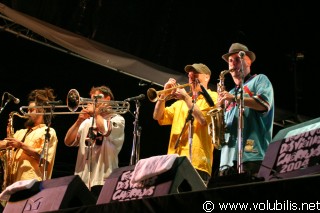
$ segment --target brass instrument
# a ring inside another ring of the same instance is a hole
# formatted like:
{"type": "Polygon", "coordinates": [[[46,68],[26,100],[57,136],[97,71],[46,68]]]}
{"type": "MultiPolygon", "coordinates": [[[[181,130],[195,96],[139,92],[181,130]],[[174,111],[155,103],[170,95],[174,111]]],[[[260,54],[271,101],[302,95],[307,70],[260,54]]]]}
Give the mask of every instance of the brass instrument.
{"type": "MultiPolygon", "coordinates": [[[[3,190],[8,186],[12,184],[11,173],[12,175],[13,170],[12,166],[13,166],[14,155],[14,151],[10,148],[5,148],[7,149],[1,150],[0,155],[1,164],[3,171],[3,177],[2,190],[3,190]]],[[[27,116],[24,116],[15,111],[12,111],[9,115],[8,123],[7,128],[7,137],[9,138],[13,137],[14,134],[13,121],[14,116],[17,116],[21,118],[27,119],[27,116]]]]}
{"type": "MultiPolygon", "coordinates": [[[[32,113],[28,113],[24,110],[30,109],[30,107],[28,106],[24,106],[20,107],[20,110],[23,115],[30,114],[28,115],[35,114],[47,115],[52,114],[56,115],[71,114],[80,114],[84,112],[76,112],[80,105],[82,108],[86,108],[88,103],[89,104],[95,103],[95,100],[94,100],[90,98],[84,98],[80,97],[79,93],[76,89],[72,89],[68,92],[66,101],[67,105],[39,106],[35,106],[31,108],[43,108],[56,109],[67,109],[71,112],[60,112],[58,111],[54,112],[32,113]]],[[[102,103],[106,105],[106,110],[111,113],[120,114],[124,114],[130,110],[130,103],[126,101],[113,101],[101,100],[97,99],[96,103],[102,103]]]]}
{"type": "MultiPolygon", "coordinates": [[[[78,108],[80,105],[82,108],[86,108],[87,104],[91,104],[95,102],[96,101],[90,98],[83,98],[81,97],[76,89],[72,89],[68,92],[67,99],[67,106],[70,111],[75,112],[78,108]]],[[[129,111],[130,107],[130,103],[126,101],[113,101],[101,100],[97,99],[96,103],[101,103],[106,104],[107,108],[107,110],[111,113],[120,114],[124,114],[129,111]]]]}
{"type": "MultiPolygon", "coordinates": [[[[148,99],[152,102],[156,102],[159,98],[160,95],[167,92],[174,90],[178,88],[190,87],[192,85],[188,83],[187,84],[179,85],[178,85],[174,87],[158,91],[157,91],[153,88],[149,88],[147,91],[147,95],[148,99]]],[[[168,100],[171,98],[167,96],[165,99],[168,100]]]]}
{"type": "MultiPolygon", "coordinates": [[[[224,103],[217,108],[215,108],[209,111],[208,112],[207,114],[211,116],[211,122],[208,127],[208,129],[209,133],[212,138],[212,142],[214,143],[215,148],[220,149],[221,149],[222,145],[225,144],[225,133],[226,125],[224,119],[224,115],[225,107],[224,103]]],[[[220,73],[219,78],[219,82],[217,85],[217,90],[218,94],[219,94],[224,91],[225,91],[224,78],[225,80],[224,76],[230,72],[234,71],[232,70],[224,70],[220,73]]]]}

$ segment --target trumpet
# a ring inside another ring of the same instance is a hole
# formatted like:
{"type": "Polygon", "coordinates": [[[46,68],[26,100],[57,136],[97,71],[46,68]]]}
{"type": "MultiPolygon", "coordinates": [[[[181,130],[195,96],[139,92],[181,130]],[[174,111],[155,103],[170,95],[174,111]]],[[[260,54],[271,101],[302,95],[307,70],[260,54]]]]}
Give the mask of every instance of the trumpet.
{"type": "MultiPolygon", "coordinates": [[[[191,85],[190,83],[186,83],[188,84],[178,85],[176,86],[171,88],[157,91],[153,88],[149,88],[147,91],[147,95],[148,99],[152,102],[156,102],[159,98],[160,95],[167,92],[174,90],[178,88],[190,87],[191,85]]],[[[168,95],[167,97],[164,99],[167,99],[168,95]]]]}
{"type": "Polygon", "coordinates": [[[107,110],[108,112],[116,114],[124,114],[130,110],[130,103],[126,101],[114,101],[100,100],[98,99],[94,100],[90,98],[86,98],[80,97],[79,93],[76,89],[72,89],[67,93],[66,105],[51,105],[28,107],[30,106],[24,106],[20,107],[20,112],[24,115],[38,114],[45,115],[53,115],[74,114],[80,114],[85,112],[77,112],[77,111],[80,105],[82,108],[86,108],[88,104],[99,103],[100,103],[106,104],[107,110]],[[67,109],[71,112],[45,112],[31,113],[27,113],[26,110],[32,108],[50,109],[52,110],[59,109],[67,109]]]}

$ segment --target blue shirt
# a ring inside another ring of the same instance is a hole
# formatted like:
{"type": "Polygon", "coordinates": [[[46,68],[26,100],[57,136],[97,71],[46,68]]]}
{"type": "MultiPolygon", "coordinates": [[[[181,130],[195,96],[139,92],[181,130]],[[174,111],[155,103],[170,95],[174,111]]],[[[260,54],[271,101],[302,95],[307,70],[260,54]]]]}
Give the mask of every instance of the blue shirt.
{"type": "MultiPolygon", "coordinates": [[[[258,111],[244,106],[243,119],[242,138],[243,149],[242,162],[263,160],[268,146],[272,139],[273,124],[274,118],[274,96],[273,87],[268,77],[262,74],[251,76],[243,85],[243,91],[244,89],[243,97],[250,97],[264,105],[268,109],[265,111],[258,111]]],[[[226,124],[226,140],[227,144],[221,148],[221,153],[220,168],[221,170],[225,169],[225,166],[233,166],[233,161],[236,161],[238,157],[238,136],[240,128],[238,124],[239,112],[239,106],[234,102],[226,105],[226,109],[224,117],[226,124]]],[[[229,93],[239,96],[241,92],[241,88],[233,88],[229,93]]]]}

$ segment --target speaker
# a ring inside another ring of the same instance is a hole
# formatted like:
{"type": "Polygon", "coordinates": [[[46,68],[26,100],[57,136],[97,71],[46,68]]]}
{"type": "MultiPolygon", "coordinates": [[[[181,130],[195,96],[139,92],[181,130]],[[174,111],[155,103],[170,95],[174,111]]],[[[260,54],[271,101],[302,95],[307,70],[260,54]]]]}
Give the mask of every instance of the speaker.
{"type": "Polygon", "coordinates": [[[266,154],[259,171],[258,176],[268,180],[280,179],[294,177],[320,172],[320,118],[309,120],[309,121],[280,130],[273,139],[268,148],[266,154]]]}
{"type": "Polygon", "coordinates": [[[186,157],[177,157],[172,165],[171,169],[159,175],[154,178],[150,178],[148,184],[140,185],[135,184],[131,184],[131,175],[136,165],[119,168],[114,170],[111,175],[107,178],[98,198],[97,204],[109,203],[112,202],[129,200],[138,199],[149,197],[154,197],[169,194],[176,193],[193,191],[198,190],[205,190],[206,186],[197,172],[186,157]]]}
{"type": "Polygon", "coordinates": [[[3,211],[4,213],[21,212],[39,212],[52,211],[67,208],[77,207],[85,205],[91,205],[96,203],[96,199],[92,195],[87,187],[78,175],[69,176],[41,181],[37,182],[29,189],[19,191],[11,195],[11,196],[3,211]]]}

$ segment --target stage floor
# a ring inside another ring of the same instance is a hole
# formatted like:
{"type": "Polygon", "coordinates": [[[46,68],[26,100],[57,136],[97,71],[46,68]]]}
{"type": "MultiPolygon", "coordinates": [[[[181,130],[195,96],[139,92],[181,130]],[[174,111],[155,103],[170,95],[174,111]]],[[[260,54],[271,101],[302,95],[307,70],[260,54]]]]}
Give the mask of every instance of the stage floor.
{"type": "Polygon", "coordinates": [[[57,211],[50,211],[53,212],[140,212],[180,212],[184,211],[189,212],[210,212],[238,210],[246,211],[271,210],[300,210],[320,210],[318,192],[320,185],[320,174],[278,180],[253,182],[220,187],[210,188],[205,190],[179,193],[128,201],[116,202],[65,209],[61,209],[57,211]]]}

